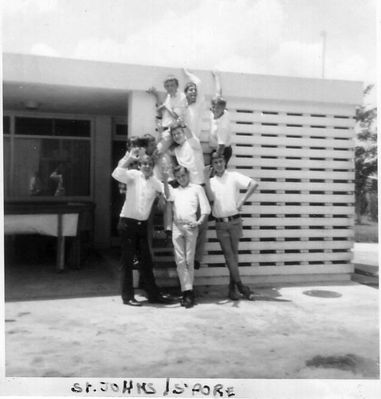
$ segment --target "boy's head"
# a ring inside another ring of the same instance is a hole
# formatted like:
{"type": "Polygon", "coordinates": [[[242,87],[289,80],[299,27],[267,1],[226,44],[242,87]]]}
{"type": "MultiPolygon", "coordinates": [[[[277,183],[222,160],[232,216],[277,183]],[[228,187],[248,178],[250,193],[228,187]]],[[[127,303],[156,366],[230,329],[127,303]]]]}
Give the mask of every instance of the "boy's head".
{"type": "Polygon", "coordinates": [[[179,165],[175,167],[174,166],[173,173],[175,178],[181,187],[185,187],[189,184],[190,180],[189,173],[188,169],[180,165],[179,165]]]}
{"type": "Polygon", "coordinates": [[[126,143],[127,151],[128,151],[136,156],[140,157],[146,153],[147,141],[145,138],[136,136],[131,136],[131,137],[127,139],[127,145],[126,143]]]}
{"type": "Polygon", "coordinates": [[[219,96],[215,97],[214,97],[211,102],[212,106],[212,111],[214,115],[215,118],[221,117],[224,112],[226,107],[226,101],[223,97],[219,96]]]}
{"type": "Polygon", "coordinates": [[[184,131],[182,127],[178,126],[171,128],[171,135],[174,142],[178,145],[182,145],[186,140],[185,132],[184,131]]]}
{"type": "Polygon", "coordinates": [[[139,168],[143,173],[146,178],[150,177],[152,174],[153,173],[154,161],[152,157],[146,154],[142,156],[141,156],[139,160],[139,168]]]}
{"type": "Polygon", "coordinates": [[[224,172],[226,168],[226,162],[223,156],[224,155],[219,155],[215,150],[211,155],[211,164],[215,172],[218,176],[221,176],[224,172]]]}
{"type": "Polygon", "coordinates": [[[126,148],[129,152],[132,148],[134,148],[138,147],[137,142],[138,144],[139,137],[137,136],[130,136],[132,137],[128,137],[126,143],[126,148]]]}
{"type": "Polygon", "coordinates": [[[148,155],[152,155],[156,148],[156,141],[155,137],[150,134],[145,134],[142,138],[146,140],[146,152],[148,155]]]}
{"type": "Polygon", "coordinates": [[[187,82],[185,86],[184,91],[188,104],[191,104],[195,102],[197,98],[198,91],[197,90],[197,85],[193,82],[187,82]]]}
{"type": "Polygon", "coordinates": [[[172,96],[176,94],[177,91],[179,86],[179,82],[177,78],[175,76],[171,75],[169,75],[164,81],[164,87],[168,94],[172,96]]]}

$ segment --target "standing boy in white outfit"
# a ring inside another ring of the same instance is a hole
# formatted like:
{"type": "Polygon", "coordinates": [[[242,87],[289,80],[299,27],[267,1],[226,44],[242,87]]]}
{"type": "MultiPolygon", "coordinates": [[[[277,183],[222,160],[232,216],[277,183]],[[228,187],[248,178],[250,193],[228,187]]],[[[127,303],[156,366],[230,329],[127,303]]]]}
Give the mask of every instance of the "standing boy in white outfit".
{"type": "Polygon", "coordinates": [[[173,227],[172,240],[174,247],[175,259],[182,292],[182,305],[190,309],[194,304],[194,293],[193,289],[194,271],[194,259],[199,226],[203,224],[211,210],[210,206],[203,188],[199,185],[190,183],[190,175],[188,170],[184,167],[179,165],[174,168],[174,175],[180,187],[173,188],[168,185],[167,177],[164,173],[164,190],[166,198],[173,203],[173,227]],[[201,215],[197,219],[197,211],[199,207],[201,211],[201,215]]]}
{"type": "MultiPolygon", "coordinates": [[[[171,129],[172,138],[175,144],[173,152],[176,158],[177,163],[185,168],[189,171],[190,181],[193,184],[197,184],[204,187],[204,175],[203,171],[204,167],[204,161],[202,147],[198,138],[194,136],[187,126],[183,125],[171,129]]],[[[205,245],[207,237],[208,221],[206,218],[201,225],[200,224],[196,247],[195,262],[195,269],[199,269],[201,264],[205,248],[205,245]]]]}

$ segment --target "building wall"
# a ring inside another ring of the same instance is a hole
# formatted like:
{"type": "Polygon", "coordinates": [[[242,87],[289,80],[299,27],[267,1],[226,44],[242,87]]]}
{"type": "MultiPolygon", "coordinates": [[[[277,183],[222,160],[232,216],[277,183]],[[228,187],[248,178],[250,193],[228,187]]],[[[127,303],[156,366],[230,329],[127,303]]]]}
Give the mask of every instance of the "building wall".
{"type": "MultiPolygon", "coordinates": [[[[259,183],[259,189],[244,206],[242,211],[244,228],[243,239],[240,244],[239,256],[242,273],[257,283],[280,281],[296,281],[348,279],[353,271],[351,250],[354,238],[354,122],[355,106],[306,102],[292,102],[273,100],[239,99],[232,97],[227,100],[234,128],[233,156],[228,166],[253,178],[259,183]]],[[[214,222],[209,222],[208,240],[204,262],[208,267],[201,269],[196,276],[196,282],[200,284],[220,283],[227,280],[227,270],[223,267],[225,262],[216,238],[214,222]]],[[[172,259],[167,248],[157,248],[155,253],[157,263],[165,265],[172,259]]],[[[201,138],[205,153],[209,153],[206,114],[201,138]]],[[[167,277],[172,277],[171,272],[163,273],[167,277]]]]}

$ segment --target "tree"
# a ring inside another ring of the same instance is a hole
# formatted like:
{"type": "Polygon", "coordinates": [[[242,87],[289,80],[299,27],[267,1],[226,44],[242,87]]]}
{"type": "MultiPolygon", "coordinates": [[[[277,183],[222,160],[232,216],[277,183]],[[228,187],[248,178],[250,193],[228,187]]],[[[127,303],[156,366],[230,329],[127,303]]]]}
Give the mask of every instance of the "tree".
{"type": "MultiPolygon", "coordinates": [[[[377,195],[377,169],[378,165],[377,160],[377,108],[375,105],[363,104],[357,108],[355,117],[357,134],[356,136],[355,159],[355,198],[356,218],[358,223],[361,223],[363,215],[367,214],[377,219],[377,209],[373,209],[378,202],[373,200],[377,195]],[[372,209],[370,209],[370,204],[372,204],[372,209]]],[[[368,85],[364,91],[364,98],[370,95],[374,88],[374,85],[368,85]]]]}

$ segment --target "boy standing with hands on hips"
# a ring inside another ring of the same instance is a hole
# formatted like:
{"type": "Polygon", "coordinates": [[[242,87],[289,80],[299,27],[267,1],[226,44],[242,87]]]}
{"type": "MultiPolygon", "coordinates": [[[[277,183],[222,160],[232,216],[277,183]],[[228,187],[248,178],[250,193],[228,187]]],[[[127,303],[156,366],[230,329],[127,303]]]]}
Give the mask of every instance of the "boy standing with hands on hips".
{"type": "Polygon", "coordinates": [[[226,162],[222,153],[214,152],[211,156],[211,163],[214,173],[214,177],[210,178],[211,167],[207,166],[204,170],[205,182],[205,190],[209,200],[212,204],[212,214],[216,222],[216,234],[222,250],[229,270],[230,278],[228,295],[231,300],[238,300],[240,297],[239,293],[249,300],[255,299],[253,293],[248,286],[243,284],[240,277],[238,253],[239,249],[239,241],[242,236],[242,223],[240,213],[242,206],[254,192],[259,184],[256,181],[238,172],[226,170],[226,162]],[[246,190],[244,195],[240,198],[240,190],[246,190]]]}

